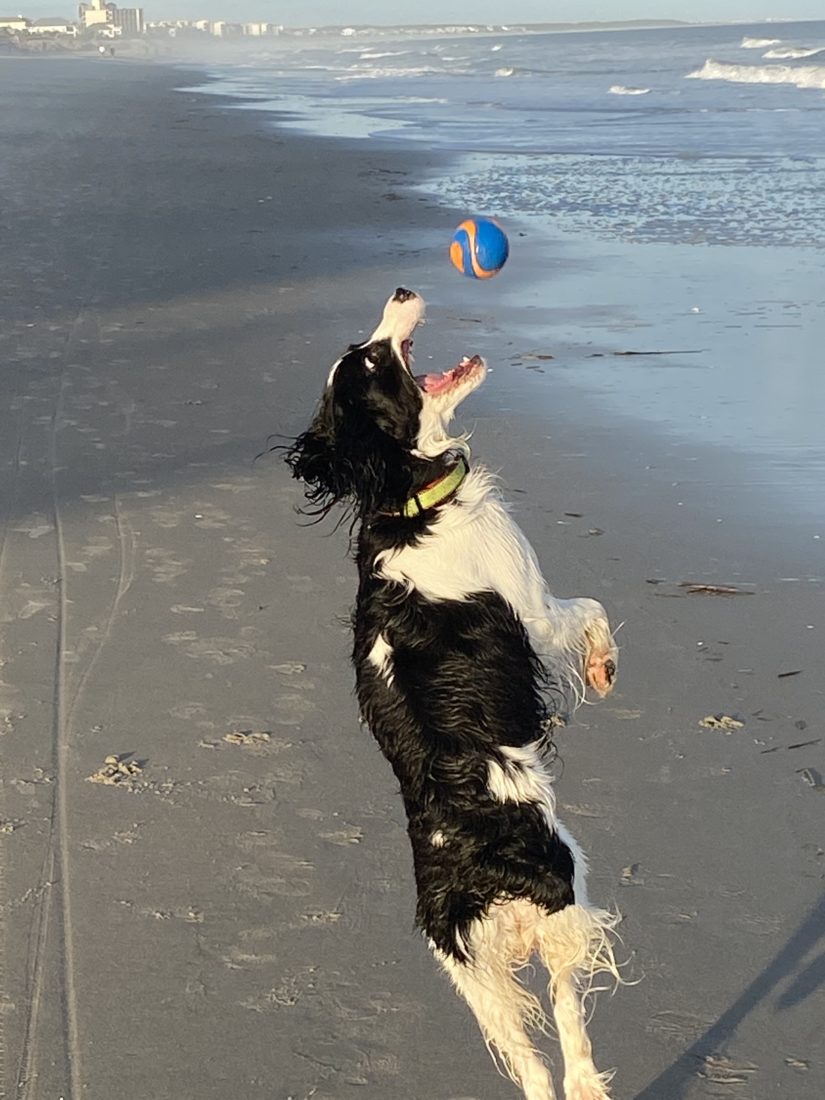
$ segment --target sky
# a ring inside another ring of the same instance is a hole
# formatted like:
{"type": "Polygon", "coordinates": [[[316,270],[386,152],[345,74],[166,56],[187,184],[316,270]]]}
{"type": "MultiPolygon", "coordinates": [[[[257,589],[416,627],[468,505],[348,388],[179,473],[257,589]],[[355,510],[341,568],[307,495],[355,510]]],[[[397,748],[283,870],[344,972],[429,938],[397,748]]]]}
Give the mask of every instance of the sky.
{"type": "MultiPolygon", "coordinates": [[[[670,18],[688,21],[754,21],[771,18],[825,19],[824,0],[561,0],[555,3],[544,0],[419,0],[408,10],[406,20],[397,6],[387,0],[123,0],[120,6],[143,6],[147,19],[168,17],[194,19],[199,18],[268,21],[293,26],[352,23],[357,24],[451,22],[484,23],[614,20],[645,18],[670,18]]],[[[14,0],[8,7],[33,17],[59,14],[75,17],[78,5],[62,0],[14,0]]]]}

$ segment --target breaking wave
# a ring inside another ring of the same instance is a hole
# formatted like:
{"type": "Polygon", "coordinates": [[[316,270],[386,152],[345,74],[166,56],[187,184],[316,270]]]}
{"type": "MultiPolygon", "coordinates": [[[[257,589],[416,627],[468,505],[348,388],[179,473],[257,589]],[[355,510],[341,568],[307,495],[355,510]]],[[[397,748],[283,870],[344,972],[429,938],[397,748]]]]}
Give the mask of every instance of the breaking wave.
{"type": "Polygon", "coordinates": [[[781,39],[774,38],[770,39],[764,38],[744,37],[741,43],[741,48],[750,49],[762,49],[781,44],[781,39]]]}
{"type": "MultiPolygon", "coordinates": [[[[359,53],[359,58],[365,60],[407,55],[411,51],[387,51],[381,52],[365,51],[359,53]]],[[[349,52],[357,52],[355,51],[346,51],[349,52]]]]}
{"type": "Polygon", "coordinates": [[[608,89],[610,94],[630,96],[638,96],[647,94],[652,90],[648,88],[630,87],[617,84],[612,86],[608,89]]]}
{"type": "Polygon", "coordinates": [[[740,65],[707,59],[702,68],[687,74],[687,78],[706,80],[719,80],[734,83],[794,85],[799,88],[825,89],[825,66],[800,66],[778,65],[758,66],[740,65]]]}
{"type": "Polygon", "coordinates": [[[813,56],[825,52],[825,47],[805,48],[807,47],[794,47],[779,47],[775,49],[769,50],[762,56],[766,59],[799,59],[813,56]]]}
{"type": "Polygon", "coordinates": [[[436,75],[440,76],[462,74],[470,70],[458,68],[446,71],[432,66],[390,67],[383,68],[355,65],[347,68],[347,70],[334,78],[340,82],[352,82],[361,80],[402,78],[407,79],[430,75],[436,75]]]}

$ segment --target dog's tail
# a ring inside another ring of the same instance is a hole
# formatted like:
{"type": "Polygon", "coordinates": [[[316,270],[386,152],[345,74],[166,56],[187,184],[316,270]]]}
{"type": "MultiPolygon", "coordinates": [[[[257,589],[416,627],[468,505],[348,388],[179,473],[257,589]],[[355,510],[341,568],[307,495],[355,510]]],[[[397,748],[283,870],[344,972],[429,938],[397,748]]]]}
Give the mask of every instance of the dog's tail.
{"type": "Polygon", "coordinates": [[[612,948],[612,932],[619,919],[612,913],[574,904],[551,916],[526,900],[512,899],[497,904],[474,925],[466,941],[470,961],[460,962],[436,950],[436,956],[474,1013],[493,1057],[521,1088],[526,1100],[556,1100],[553,1083],[544,1061],[528,1034],[532,1030],[547,1031],[550,1025],[539,999],[525,987],[518,974],[538,955],[550,974],[549,989],[556,1029],[563,1054],[565,1095],[583,1100],[607,1100],[610,1075],[596,1071],[586,1030],[585,997],[594,990],[595,975],[606,972],[619,981],[619,975],[612,948]]]}

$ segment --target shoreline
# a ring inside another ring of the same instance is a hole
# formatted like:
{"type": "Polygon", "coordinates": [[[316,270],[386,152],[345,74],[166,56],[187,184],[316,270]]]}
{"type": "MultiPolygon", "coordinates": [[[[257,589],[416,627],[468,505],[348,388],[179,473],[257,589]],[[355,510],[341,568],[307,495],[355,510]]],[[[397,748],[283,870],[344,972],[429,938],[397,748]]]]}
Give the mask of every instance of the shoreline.
{"type": "MultiPolygon", "coordinates": [[[[2,276],[0,343],[7,366],[0,378],[0,613],[2,636],[0,862],[5,893],[2,1086],[26,1085],[35,1099],[70,1094],[69,1055],[90,1099],[170,1097],[340,1100],[356,1089],[363,1100],[492,1100],[512,1095],[412,928],[413,886],[403,815],[390,772],[356,719],[346,618],[356,583],[344,532],[299,526],[299,488],[279,461],[250,464],[269,432],[304,428],[333,359],[373,323],[388,292],[406,280],[434,301],[417,362],[453,360],[474,339],[492,359],[525,351],[511,306],[494,306],[497,282],[479,288],[433,262],[453,228],[453,214],[404,188],[445,157],[415,149],[406,154],[266,129],[255,112],[231,112],[208,97],[172,91],[186,79],[178,68],[73,64],[14,78],[0,141],[18,150],[6,186],[12,230],[2,276]],[[114,783],[89,783],[112,753],[125,765],[114,783]],[[55,852],[66,859],[67,881],[41,876],[55,852]],[[55,786],[67,807],[66,826],[51,827],[55,786]],[[52,930],[27,953],[45,912],[52,930]],[[65,1018],[66,989],[73,990],[72,1029],[65,1018]],[[55,656],[64,685],[55,702],[55,656]]],[[[651,433],[634,432],[565,385],[545,424],[525,414],[524,368],[499,369],[464,412],[479,460],[503,471],[506,491],[556,593],[597,596],[625,629],[617,693],[559,733],[561,814],[592,859],[592,896],[623,911],[623,938],[639,983],[599,1003],[592,1030],[601,1065],[617,1067],[618,1096],[674,1100],[713,1095],[724,1068],[744,1076],[752,1099],[819,1100],[825,1076],[816,1023],[822,856],[819,844],[822,581],[779,582],[779,554],[758,544],[778,516],[716,526],[703,479],[681,487],[682,457],[651,433]],[[691,596],[678,586],[684,580],[747,585],[752,596],[691,596]],[[700,727],[702,717],[738,713],[745,725],[729,734],[700,727]]]]}
{"type": "MultiPolygon", "coordinates": [[[[716,541],[720,524],[760,531],[740,570],[766,581],[779,580],[771,564],[782,561],[784,576],[795,571],[813,585],[825,580],[825,537],[812,490],[809,510],[782,500],[782,485],[748,484],[755,460],[770,461],[767,454],[713,442],[632,414],[611,400],[610,394],[568,379],[593,353],[555,336],[554,324],[538,319],[542,301],[578,267],[598,267],[601,251],[610,252],[610,243],[591,238],[578,241],[572,232],[551,234],[550,226],[522,216],[508,226],[523,253],[520,270],[511,263],[501,277],[487,284],[460,278],[444,257],[437,267],[430,258],[415,288],[432,297],[427,320],[438,332],[425,328],[419,336],[419,353],[441,370],[445,362],[477,351],[489,359],[490,378],[473,400],[480,413],[464,411],[467,423],[492,422],[502,409],[531,423],[534,436],[550,441],[562,438],[561,449],[567,455],[581,444],[581,434],[599,430],[610,424],[611,445],[618,444],[611,462],[621,462],[621,476],[626,483],[636,483],[639,498],[649,490],[677,522],[677,508],[695,512],[710,492],[704,536],[716,541]],[[638,462],[639,436],[646,437],[650,456],[667,456],[664,463],[642,464],[638,462]],[[554,353],[552,363],[529,358],[546,345],[554,353]],[[553,256],[553,273],[548,277],[542,271],[544,254],[553,256]],[[493,299],[491,321],[471,315],[485,312],[485,299],[493,299]],[[552,409],[559,401],[565,410],[561,423],[552,409]],[[584,257],[570,258],[577,243],[584,246],[584,257]],[[550,405],[549,417],[536,411],[543,403],[550,405]],[[712,484],[721,469],[727,474],[719,485],[712,484]],[[455,325],[467,338],[457,343],[455,325]],[[477,346],[471,341],[481,332],[484,340],[477,346]]],[[[466,213],[439,198],[434,183],[464,158],[462,152],[436,151],[424,168],[417,148],[377,136],[368,145],[378,158],[403,159],[394,187],[410,201],[432,208],[436,217],[417,227],[417,240],[431,247],[416,249],[413,256],[439,256],[452,228],[466,213]],[[428,184],[410,180],[409,161],[430,178],[428,184]]],[[[291,126],[290,111],[265,110],[260,117],[261,128],[276,138],[284,133],[356,153],[367,148],[366,141],[307,133],[291,126]]],[[[634,335],[635,325],[624,324],[628,332],[588,344],[609,364],[618,347],[650,340],[643,327],[634,335]]],[[[193,73],[194,94],[244,117],[246,97],[200,91],[201,78],[193,73]]],[[[599,459],[580,454],[590,478],[597,478],[599,459]]],[[[595,313],[598,307],[584,305],[583,330],[588,326],[587,309],[595,313]]],[[[554,304],[550,312],[561,315],[564,308],[554,304]]],[[[652,247],[642,244],[629,246],[631,251],[652,247]]],[[[688,253],[692,246],[673,246],[688,253]]],[[[603,331],[598,322],[590,334],[603,331]]],[[[399,201],[393,188],[390,201],[399,201]]]]}
{"type": "MultiPolygon", "coordinates": [[[[543,400],[551,416],[557,385],[565,386],[568,413],[590,423],[606,416],[622,422],[626,434],[653,433],[659,447],[703,450],[746,491],[742,503],[731,493],[724,512],[758,525],[761,512],[783,519],[799,533],[819,534],[825,456],[814,411],[803,417],[783,383],[782,358],[815,359],[822,326],[808,289],[818,267],[819,251],[812,248],[680,243],[676,241],[620,241],[535,214],[504,215],[499,209],[477,211],[503,217],[514,247],[505,272],[487,285],[459,279],[441,257],[454,225],[468,213],[454,202],[461,188],[453,182],[444,195],[443,183],[467,172],[480,154],[439,147],[432,167],[421,166],[418,179],[398,188],[410,199],[436,203],[442,238],[430,233],[431,259],[424,289],[439,307],[470,313],[489,304],[494,318],[482,349],[500,374],[525,377],[525,394],[519,399],[513,378],[505,378],[508,399],[532,414],[543,398],[537,375],[550,375],[543,400]],[[553,362],[529,361],[533,353],[553,355],[553,362]],[[763,301],[775,285],[777,302],[763,301]],[[508,325],[506,341],[495,333],[508,325]],[[771,267],[770,280],[760,268],[771,267]]],[[[272,132],[290,131],[388,157],[420,154],[421,144],[381,133],[333,137],[312,126],[310,117],[279,109],[234,91],[229,102],[230,110],[259,112],[272,132]]],[[[210,73],[216,92],[220,96],[221,75],[210,73]]],[[[489,405],[490,383],[480,399],[489,405]]]]}

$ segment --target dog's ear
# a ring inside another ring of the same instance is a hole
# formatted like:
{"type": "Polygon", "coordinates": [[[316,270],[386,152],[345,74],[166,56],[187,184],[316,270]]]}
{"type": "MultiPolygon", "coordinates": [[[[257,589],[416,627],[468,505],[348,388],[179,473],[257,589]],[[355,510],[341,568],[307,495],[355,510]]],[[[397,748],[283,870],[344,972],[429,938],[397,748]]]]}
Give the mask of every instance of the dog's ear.
{"type": "Polygon", "coordinates": [[[306,497],[312,507],[307,511],[321,519],[337,503],[352,504],[361,515],[377,511],[395,511],[400,509],[411,490],[412,480],[408,449],[395,436],[397,425],[377,424],[376,409],[364,416],[364,402],[351,402],[345,407],[333,387],[327,387],[310,427],[286,450],[285,459],[295,477],[304,482],[306,497]]]}
{"type": "Polygon", "coordinates": [[[297,437],[291,446],[286,450],[285,459],[294,477],[304,482],[306,496],[314,507],[314,512],[320,516],[325,515],[334,504],[348,495],[342,483],[342,472],[339,467],[336,443],[336,417],[332,389],[326,389],[309,428],[297,437]]]}

